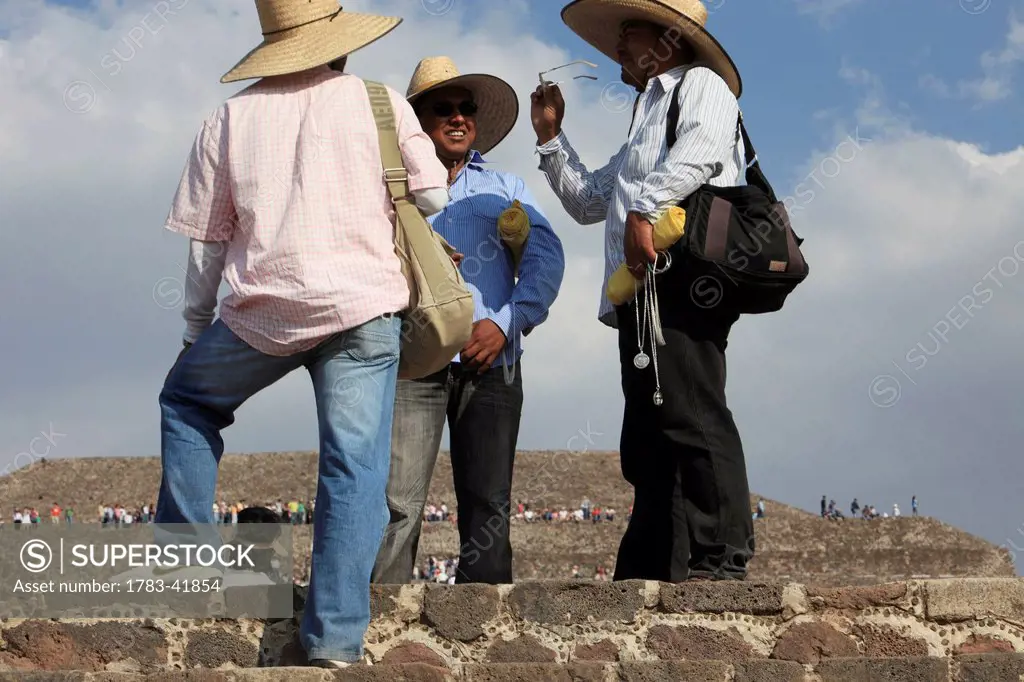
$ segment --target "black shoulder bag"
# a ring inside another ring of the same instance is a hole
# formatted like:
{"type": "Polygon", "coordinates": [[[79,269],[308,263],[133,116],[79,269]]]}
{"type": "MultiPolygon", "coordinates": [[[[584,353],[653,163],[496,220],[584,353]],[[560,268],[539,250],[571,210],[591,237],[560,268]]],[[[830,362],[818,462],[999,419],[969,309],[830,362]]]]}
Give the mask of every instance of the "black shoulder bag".
{"type": "MultiPolygon", "coordinates": [[[[793,230],[784,204],[779,201],[760,167],[740,114],[737,137],[742,134],[746,160],[746,186],[722,187],[704,184],[678,205],[686,210],[684,236],[671,247],[673,289],[677,282],[686,287],[690,299],[699,309],[736,314],[762,314],[780,310],[790,292],[808,276],[809,268],[799,248],[803,241],[793,230]]],[[[674,90],[668,116],[667,139],[668,149],[675,143],[681,81],[674,90]]]]}

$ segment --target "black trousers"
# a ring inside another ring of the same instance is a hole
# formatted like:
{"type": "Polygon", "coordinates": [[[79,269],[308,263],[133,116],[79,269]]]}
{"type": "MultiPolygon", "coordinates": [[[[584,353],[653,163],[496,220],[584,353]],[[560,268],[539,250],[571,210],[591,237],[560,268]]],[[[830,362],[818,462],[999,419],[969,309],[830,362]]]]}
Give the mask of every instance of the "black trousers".
{"type": "MultiPolygon", "coordinates": [[[[725,398],[727,336],[737,317],[696,310],[678,299],[689,294],[674,290],[659,278],[658,291],[662,328],[667,345],[657,347],[657,360],[663,404],[657,407],[652,399],[656,389],[654,361],[641,371],[632,362],[639,351],[635,301],[617,308],[622,385],[625,403],[619,454],[623,476],[635,489],[633,513],[619,547],[614,580],[641,579],[680,582],[688,578],[743,579],[754,550],[754,536],[744,455],[741,440],[725,398]]],[[[649,330],[644,341],[646,355],[652,356],[652,339],[649,330]]],[[[645,293],[641,290],[637,299],[642,302],[645,293]]]]}

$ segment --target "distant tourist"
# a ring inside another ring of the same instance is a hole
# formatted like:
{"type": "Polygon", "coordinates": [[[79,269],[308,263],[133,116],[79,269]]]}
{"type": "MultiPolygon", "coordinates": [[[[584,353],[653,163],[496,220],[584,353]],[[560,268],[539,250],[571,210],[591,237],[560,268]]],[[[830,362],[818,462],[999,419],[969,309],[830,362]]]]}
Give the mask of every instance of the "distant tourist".
{"type": "Polygon", "coordinates": [[[900,512],[899,507],[897,503],[893,503],[893,515],[894,517],[898,517],[900,516],[900,512]]]}
{"type": "MultiPolygon", "coordinates": [[[[393,209],[382,174],[378,131],[366,85],[360,78],[331,69],[328,64],[386,35],[401,19],[352,15],[332,0],[262,0],[258,4],[263,35],[270,36],[221,78],[222,82],[260,79],[223,102],[201,125],[164,227],[190,239],[185,292],[186,330],[183,347],[161,390],[162,477],[156,515],[158,523],[211,523],[223,441],[221,432],[235,421],[235,413],[248,399],[297,370],[307,370],[315,396],[319,434],[319,468],[310,583],[299,639],[313,665],[337,669],[361,660],[370,614],[370,573],[387,517],[385,497],[401,331],[400,313],[409,307],[409,289],[394,242],[393,209]],[[214,319],[222,273],[231,290],[214,319]]],[[[408,103],[397,91],[387,89],[410,189],[420,208],[435,213],[447,202],[446,173],[408,103]]]]}
{"type": "Polygon", "coordinates": [[[860,507],[857,498],[854,498],[851,504],[850,510],[851,512],[851,517],[855,517],[860,509],[860,507]]]}
{"type": "Polygon", "coordinates": [[[918,501],[916,495],[912,497],[911,505],[912,503],[912,516],[918,516],[918,501]]]}

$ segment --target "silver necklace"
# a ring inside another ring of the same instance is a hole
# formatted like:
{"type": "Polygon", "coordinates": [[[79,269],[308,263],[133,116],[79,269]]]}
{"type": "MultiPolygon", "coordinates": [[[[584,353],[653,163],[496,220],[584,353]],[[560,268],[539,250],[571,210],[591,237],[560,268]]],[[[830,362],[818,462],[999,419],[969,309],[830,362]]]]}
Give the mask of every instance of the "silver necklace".
{"type": "Polygon", "coordinates": [[[650,358],[644,351],[644,340],[647,323],[648,308],[646,298],[644,302],[644,321],[641,326],[640,318],[639,287],[638,282],[634,277],[635,311],[637,326],[638,343],[639,353],[634,357],[633,364],[637,369],[642,370],[649,366],[650,358]]]}
{"type": "Polygon", "coordinates": [[[635,300],[636,304],[635,313],[637,325],[639,352],[634,358],[634,366],[639,370],[645,369],[653,359],[656,389],[653,395],[653,401],[656,406],[660,406],[664,403],[663,395],[660,389],[660,379],[657,358],[657,345],[665,345],[660,326],[660,313],[657,299],[656,286],[656,274],[653,266],[648,265],[645,272],[644,287],[644,299],[643,303],[644,311],[642,325],[640,318],[639,284],[634,280],[635,300]],[[652,356],[648,356],[644,351],[644,345],[648,323],[651,327],[652,356]]]}

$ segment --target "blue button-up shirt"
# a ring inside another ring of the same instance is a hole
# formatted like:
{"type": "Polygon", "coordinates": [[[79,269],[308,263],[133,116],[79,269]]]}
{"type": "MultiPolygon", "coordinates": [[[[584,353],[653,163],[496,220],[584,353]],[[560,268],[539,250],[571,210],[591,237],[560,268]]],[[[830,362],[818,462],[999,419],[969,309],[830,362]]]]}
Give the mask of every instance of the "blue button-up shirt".
{"type": "Polygon", "coordinates": [[[506,334],[506,346],[493,365],[511,367],[522,355],[521,336],[544,321],[558,293],[564,272],[564,254],[562,245],[522,179],[517,176],[483,167],[485,160],[474,150],[449,189],[450,200],[445,209],[429,218],[433,228],[464,256],[460,270],[474,298],[474,322],[489,318],[506,334]],[[517,198],[530,218],[531,227],[519,266],[518,281],[514,276],[514,265],[511,253],[500,239],[497,223],[499,217],[517,198]]]}

